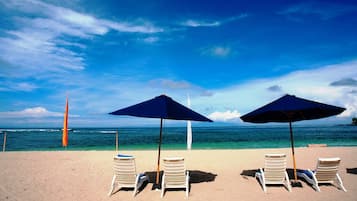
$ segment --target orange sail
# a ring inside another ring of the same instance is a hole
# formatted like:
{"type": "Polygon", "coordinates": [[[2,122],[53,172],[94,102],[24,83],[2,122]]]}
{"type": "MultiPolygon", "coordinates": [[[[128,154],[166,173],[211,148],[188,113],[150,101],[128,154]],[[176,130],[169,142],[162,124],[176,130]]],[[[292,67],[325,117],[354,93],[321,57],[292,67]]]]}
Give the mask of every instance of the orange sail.
{"type": "Polygon", "coordinates": [[[63,129],[62,144],[63,147],[67,147],[68,143],[68,98],[66,98],[66,103],[64,117],[63,129]]]}

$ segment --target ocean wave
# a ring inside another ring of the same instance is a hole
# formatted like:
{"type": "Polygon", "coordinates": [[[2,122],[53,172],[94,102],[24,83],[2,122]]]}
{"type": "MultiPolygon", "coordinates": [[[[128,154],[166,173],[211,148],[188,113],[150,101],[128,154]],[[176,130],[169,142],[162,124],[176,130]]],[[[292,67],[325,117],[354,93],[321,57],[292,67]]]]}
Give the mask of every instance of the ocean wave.
{"type": "Polygon", "coordinates": [[[116,131],[110,130],[93,130],[85,129],[83,130],[77,129],[72,131],[75,133],[96,133],[111,134],[116,133],[116,131]]]}
{"type": "Polygon", "coordinates": [[[37,129],[32,128],[30,129],[1,129],[0,132],[58,132],[62,130],[60,129],[47,129],[35,128],[37,129]]]}
{"type": "Polygon", "coordinates": [[[100,133],[108,134],[112,133],[116,133],[116,131],[112,131],[107,130],[103,131],[97,131],[100,133]]]}

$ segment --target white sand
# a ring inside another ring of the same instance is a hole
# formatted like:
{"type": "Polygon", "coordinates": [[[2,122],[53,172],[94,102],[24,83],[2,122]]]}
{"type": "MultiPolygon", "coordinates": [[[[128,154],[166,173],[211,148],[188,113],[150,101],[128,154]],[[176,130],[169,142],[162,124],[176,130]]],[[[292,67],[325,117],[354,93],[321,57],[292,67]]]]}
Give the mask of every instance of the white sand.
{"type": "MultiPolygon", "coordinates": [[[[339,173],[348,192],[344,192],[331,185],[321,185],[321,193],[317,192],[304,182],[301,182],[303,187],[294,187],[290,193],[282,186],[274,186],[268,187],[268,192],[264,193],[258,181],[250,175],[252,171],[264,166],[264,153],[286,153],[288,157],[288,168],[292,168],[291,149],[256,149],[234,150],[222,150],[162,151],[162,157],[169,156],[185,156],[186,165],[193,175],[189,200],[195,201],[218,200],[312,200],[334,201],[338,200],[357,201],[357,148],[349,147],[334,148],[330,147],[318,147],[316,148],[299,148],[295,150],[298,169],[315,168],[317,157],[340,157],[342,161],[339,173]],[[354,169],[354,174],[347,173],[346,169],[354,169]],[[215,180],[205,182],[211,179],[215,180]]],[[[117,152],[105,151],[63,151],[59,152],[10,152],[0,153],[0,200],[55,201],[68,201],[81,200],[90,201],[113,200],[161,200],[160,192],[151,190],[153,184],[149,183],[134,199],[131,191],[118,191],[110,197],[107,196],[113,175],[112,164],[112,157],[117,152]]],[[[156,171],[157,151],[124,151],[122,153],[136,156],[136,163],[138,172],[152,172],[156,171]]],[[[185,191],[168,191],[162,200],[185,200],[185,191]]]]}

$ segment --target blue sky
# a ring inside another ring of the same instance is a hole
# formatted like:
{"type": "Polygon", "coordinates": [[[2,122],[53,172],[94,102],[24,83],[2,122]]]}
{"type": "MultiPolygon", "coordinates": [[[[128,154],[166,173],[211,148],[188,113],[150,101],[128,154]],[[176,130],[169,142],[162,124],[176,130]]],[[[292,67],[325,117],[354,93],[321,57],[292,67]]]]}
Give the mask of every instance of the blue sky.
{"type": "Polygon", "coordinates": [[[348,108],[341,115],[323,120],[323,122],[349,123],[357,113],[357,3],[346,1],[174,1],[133,1],[129,0],[97,1],[47,1],[29,0],[13,1],[0,1],[0,127],[62,127],[66,94],[69,98],[69,127],[157,125],[158,121],[139,118],[111,116],[106,113],[164,94],[185,105],[188,94],[191,99],[191,108],[209,117],[216,122],[243,125],[238,117],[287,93],[314,100],[348,108]]]}

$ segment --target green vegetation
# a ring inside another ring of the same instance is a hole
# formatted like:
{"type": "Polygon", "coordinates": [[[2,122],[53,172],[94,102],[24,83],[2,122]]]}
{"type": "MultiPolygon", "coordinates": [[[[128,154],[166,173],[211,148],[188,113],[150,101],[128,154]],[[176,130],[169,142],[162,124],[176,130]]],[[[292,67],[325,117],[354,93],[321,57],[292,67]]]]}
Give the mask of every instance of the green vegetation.
{"type": "Polygon", "coordinates": [[[357,125],[357,118],[355,117],[353,118],[352,119],[352,125],[357,125]]]}

